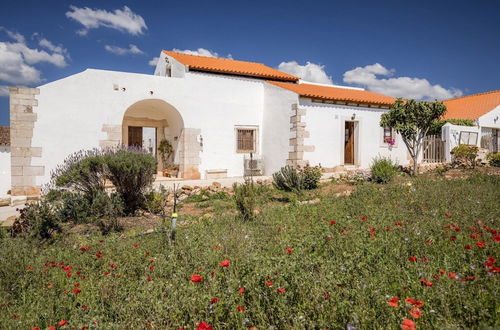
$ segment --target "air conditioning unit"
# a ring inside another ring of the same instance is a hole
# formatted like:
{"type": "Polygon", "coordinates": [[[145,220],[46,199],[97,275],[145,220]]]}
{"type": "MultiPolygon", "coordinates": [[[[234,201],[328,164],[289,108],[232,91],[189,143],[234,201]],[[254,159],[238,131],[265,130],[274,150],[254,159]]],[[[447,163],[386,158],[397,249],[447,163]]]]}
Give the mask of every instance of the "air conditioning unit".
{"type": "Polygon", "coordinates": [[[247,176],[259,176],[263,175],[264,171],[263,170],[263,162],[261,157],[251,154],[249,155],[245,155],[244,158],[244,175],[247,176]]]}

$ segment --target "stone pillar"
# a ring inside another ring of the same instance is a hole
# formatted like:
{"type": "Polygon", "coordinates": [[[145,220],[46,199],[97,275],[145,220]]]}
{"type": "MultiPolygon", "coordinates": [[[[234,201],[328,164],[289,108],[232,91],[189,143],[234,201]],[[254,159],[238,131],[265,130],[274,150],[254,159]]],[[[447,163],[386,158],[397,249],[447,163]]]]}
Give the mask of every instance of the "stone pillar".
{"type": "Polygon", "coordinates": [[[45,171],[44,166],[36,166],[32,165],[32,157],[41,157],[42,151],[42,147],[32,147],[33,128],[37,119],[37,114],[33,112],[33,108],[39,104],[34,95],[39,95],[39,89],[35,88],[9,87],[10,99],[10,112],[11,130],[10,134],[11,142],[11,195],[39,196],[41,192],[40,186],[36,186],[36,176],[43,176],[45,171]]]}
{"type": "Polygon", "coordinates": [[[200,179],[201,177],[199,170],[199,166],[201,162],[200,156],[199,154],[202,148],[198,137],[202,131],[200,129],[190,128],[184,128],[181,134],[179,144],[181,148],[179,152],[179,167],[180,177],[186,179],[200,179]]]}
{"type": "Polygon", "coordinates": [[[287,160],[287,164],[295,167],[300,166],[305,166],[309,162],[303,159],[304,152],[314,152],[314,146],[304,146],[304,139],[309,137],[309,133],[306,129],[306,123],[302,121],[302,120],[306,113],[306,109],[299,109],[297,104],[293,104],[291,110],[290,125],[291,123],[290,132],[289,146],[290,144],[289,156],[287,160]]]}

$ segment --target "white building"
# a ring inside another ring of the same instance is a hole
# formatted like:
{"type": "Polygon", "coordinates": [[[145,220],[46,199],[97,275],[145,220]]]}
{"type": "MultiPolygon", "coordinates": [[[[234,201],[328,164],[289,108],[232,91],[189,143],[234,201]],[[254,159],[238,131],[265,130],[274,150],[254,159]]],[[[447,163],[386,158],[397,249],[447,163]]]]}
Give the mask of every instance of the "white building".
{"type": "MultiPolygon", "coordinates": [[[[394,102],[394,98],[355,88],[306,83],[291,75],[257,63],[189,55],[163,50],[153,75],[89,69],[77,74],[34,88],[10,88],[11,133],[11,183],[13,195],[33,195],[39,193],[39,187],[49,181],[51,171],[70,154],[78,150],[120,145],[141,145],[156,148],[161,140],[166,139],[173,145],[174,153],[168,161],[179,165],[179,177],[189,179],[243,176],[244,172],[244,160],[251,152],[254,159],[260,160],[262,175],[269,175],[286,165],[320,165],[325,168],[366,168],[377,155],[388,156],[403,165],[408,163],[407,151],[400,137],[379,126],[380,115],[394,102]]],[[[159,161],[160,169],[166,165],[159,161]]]]}

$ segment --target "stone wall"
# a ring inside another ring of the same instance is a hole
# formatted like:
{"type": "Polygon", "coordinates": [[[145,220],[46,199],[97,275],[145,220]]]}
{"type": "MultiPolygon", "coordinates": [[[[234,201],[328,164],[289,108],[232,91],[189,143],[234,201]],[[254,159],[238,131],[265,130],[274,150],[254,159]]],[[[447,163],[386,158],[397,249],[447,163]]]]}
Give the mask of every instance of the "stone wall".
{"type": "Polygon", "coordinates": [[[180,177],[184,179],[200,179],[201,177],[199,170],[199,166],[201,162],[200,154],[202,147],[198,137],[202,131],[200,129],[188,128],[184,128],[180,138],[180,144],[181,148],[179,154],[179,165],[180,177]]]}
{"type": "Polygon", "coordinates": [[[304,158],[304,152],[314,152],[314,146],[308,146],[304,145],[304,139],[309,137],[309,133],[306,129],[306,124],[303,118],[306,114],[306,109],[299,109],[298,104],[293,104],[292,107],[290,121],[290,133],[289,146],[290,144],[289,156],[287,160],[287,164],[295,167],[300,166],[305,166],[308,162],[304,158]]]}
{"type": "Polygon", "coordinates": [[[40,187],[36,185],[36,176],[43,176],[45,172],[44,166],[32,166],[32,158],[42,156],[42,148],[38,147],[32,146],[33,129],[37,119],[37,115],[33,110],[38,104],[36,97],[39,93],[39,89],[35,88],[9,87],[10,97],[10,114],[11,128],[10,132],[11,146],[11,183],[12,187],[11,192],[12,195],[22,195],[33,196],[40,195],[40,187]]]}

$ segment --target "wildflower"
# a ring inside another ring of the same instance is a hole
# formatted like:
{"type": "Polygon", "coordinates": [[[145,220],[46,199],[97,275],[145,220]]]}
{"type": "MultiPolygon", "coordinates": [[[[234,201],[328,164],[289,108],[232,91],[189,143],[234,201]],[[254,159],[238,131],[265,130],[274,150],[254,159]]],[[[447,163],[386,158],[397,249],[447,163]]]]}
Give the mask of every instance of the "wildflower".
{"type": "Polygon", "coordinates": [[[281,293],[285,293],[287,291],[283,288],[277,288],[277,291],[281,293]]]}
{"type": "Polygon", "coordinates": [[[405,303],[409,305],[413,305],[415,307],[420,308],[424,306],[424,302],[416,299],[414,298],[406,298],[405,301],[405,303]]]}
{"type": "Polygon", "coordinates": [[[423,315],[423,314],[420,310],[419,308],[415,307],[413,307],[410,311],[410,315],[415,319],[417,319],[423,315]]]}
{"type": "Polygon", "coordinates": [[[473,248],[473,247],[469,245],[464,246],[464,248],[468,250],[474,249],[473,248]]]}
{"type": "Polygon", "coordinates": [[[81,306],[82,310],[86,311],[88,308],[88,306],[84,305],[81,306]]]}
{"type": "Polygon", "coordinates": [[[407,259],[411,262],[415,262],[419,259],[418,258],[414,256],[411,256],[407,259]]]}
{"type": "Polygon", "coordinates": [[[422,258],[422,263],[427,263],[430,261],[425,257],[422,258]]]}
{"type": "Polygon", "coordinates": [[[111,272],[107,271],[103,273],[104,276],[108,276],[111,275],[111,272]]]}
{"type": "Polygon", "coordinates": [[[420,279],[421,285],[429,287],[432,287],[433,283],[429,281],[428,281],[424,278],[422,278],[420,279]]]}
{"type": "Polygon", "coordinates": [[[330,225],[332,225],[336,224],[336,221],[332,220],[330,221],[330,225]]]}
{"type": "Polygon", "coordinates": [[[148,281],[152,281],[153,279],[153,278],[149,276],[145,279],[148,281]]]}
{"type": "Polygon", "coordinates": [[[150,271],[153,271],[155,267],[156,266],[150,265],[149,267],[150,271]]]}
{"type": "Polygon", "coordinates": [[[265,284],[267,284],[265,285],[269,287],[273,285],[273,282],[270,281],[266,281],[265,284]]]}
{"type": "Polygon", "coordinates": [[[76,295],[78,295],[81,291],[82,290],[78,288],[74,288],[76,289],[73,289],[73,293],[76,295]]]}
{"type": "Polygon", "coordinates": [[[242,287],[240,288],[239,289],[239,293],[241,294],[245,293],[245,289],[242,287]]]}
{"type": "Polygon", "coordinates": [[[67,325],[70,323],[66,322],[68,321],[62,320],[58,322],[58,325],[61,326],[67,325]]]}
{"type": "Polygon", "coordinates": [[[95,255],[97,259],[98,257],[98,259],[102,257],[102,252],[98,251],[100,252],[97,252],[95,255]]]}
{"type": "Polygon", "coordinates": [[[68,271],[72,270],[72,266],[67,266],[63,268],[64,273],[65,272],[69,272],[68,271]]]}
{"type": "Polygon", "coordinates": [[[332,237],[330,237],[330,236],[326,238],[326,241],[330,241],[334,238],[332,237]]]}
{"type": "Polygon", "coordinates": [[[229,267],[230,265],[230,260],[226,259],[222,261],[221,261],[219,265],[219,266],[224,267],[229,267]]]}
{"type": "Polygon", "coordinates": [[[450,279],[451,279],[455,278],[456,274],[455,272],[450,272],[448,275],[450,279]]]}
{"type": "Polygon", "coordinates": [[[212,330],[212,325],[211,327],[208,323],[204,322],[200,322],[197,327],[197,330],[212,330]]]}
{"type": "Polygon", "coordinates": [[[211,299],[211,304],[217,304],[218,300],[219,299],[215,297],[211,299]]]}
{"type": "Polygon", "coordinates": [[[66,273],[66,275],[68,278],[72,277],[72,273],[71,272],[67,272],[69,273],[66,273]]]}
{"type": "Polygon", "coordinates": [[[282,230],[282,226],[279,226],[278,229],[278,231],[281,231],[282,230]]]}
{"type": "Polygon", "coordinates": [[[140,246],[137,244],[133,244],[134,249],[135,248],[138,248],[140,246]]]}
{"type": "Polygon", "coordinates": [[[448,212],[444,214],[446,217],[451,217],[452,214],[448,212]]]}
{"type": "Polygon", "coordinates": [[[52,325],[48,327],[48,330],[55,330],[56,328],[56,327],[52,325]]]}
{"type": "Polygon", "coordinates": [[[286,252],[288,253],[292,253],[293,251],[293,249],[291,248],[286,248],[286,252]]]}
{"type": "Polygon", "coordinates": [[[495,235],[492,239],[496,242],[500,242],[500,235],[495,235]]]}
{"type": "Polygon", "coordinates": [[[367,220],[366,216],[365,216],[361,217],[361,219],[362,221],[366,221],[367,220]]]}
{"type": "Polygon", "coordinates": [[[403,226],[403,223],[399,222],[398,222],[395,223],[396,226],[401,226],[399,227],[403,226]]]}
{"type": "Polygon", "coordinates": [[[30,266],[27,267],[27,270],[31,270],[30,271],[34,270],[34,267],[30,265],[30,266]]]}
{"type": "Polygon", "coordinates": [[[202,276],[198,275],[200,274],[195,274],[193,275],[192,275],[190,280],[193,282],[202,282],[203,280],[202,276]]]}
{"type": "Polygon", "coordinates": [[[485,244],[483,243],[485,242],[479,241],[475,244],[480,248],[484,248],[485,244]]]}
{"type": "Polygon", "coordinates": [[[432,277],[437,280],[438,278],[439,280],[439,275],[435,274],[432,276],[432,277]]]}
{"type": "Polygon", "coordinates": [[[40,330],[40,328],[38,327],[32,327],[31,330],[40,330]]]}
{"type": "Polygon", "coordinates": [[[416,329],[416,325],[413,321],[408,319],[404,319],[401,325],[401,329],[406,330],[411,330],[416,329]]]}
{"type": "Polygon", "coordinates": [[[387,303],[390,307],[398,308],[399,307],[398,302],[399,304],[399,298],[396,296],[392,297],[387,303]]]}
{"type": "Polygon", "coordinates": [[[456,236],[451,236],[449,240],[451,241],[455,241],[457,239],[456,236]]]}
{"type": "Polygon", "coordinates": [[[110,266],[113,270],[114,269],[117,267],[115,264],[110,264],[110,266]]]}
{"type": "Polygon", "coordinates": [[[244,306],[237,306],[236,309],[241,312],[244,312],[245,310],[244,306]]]}

